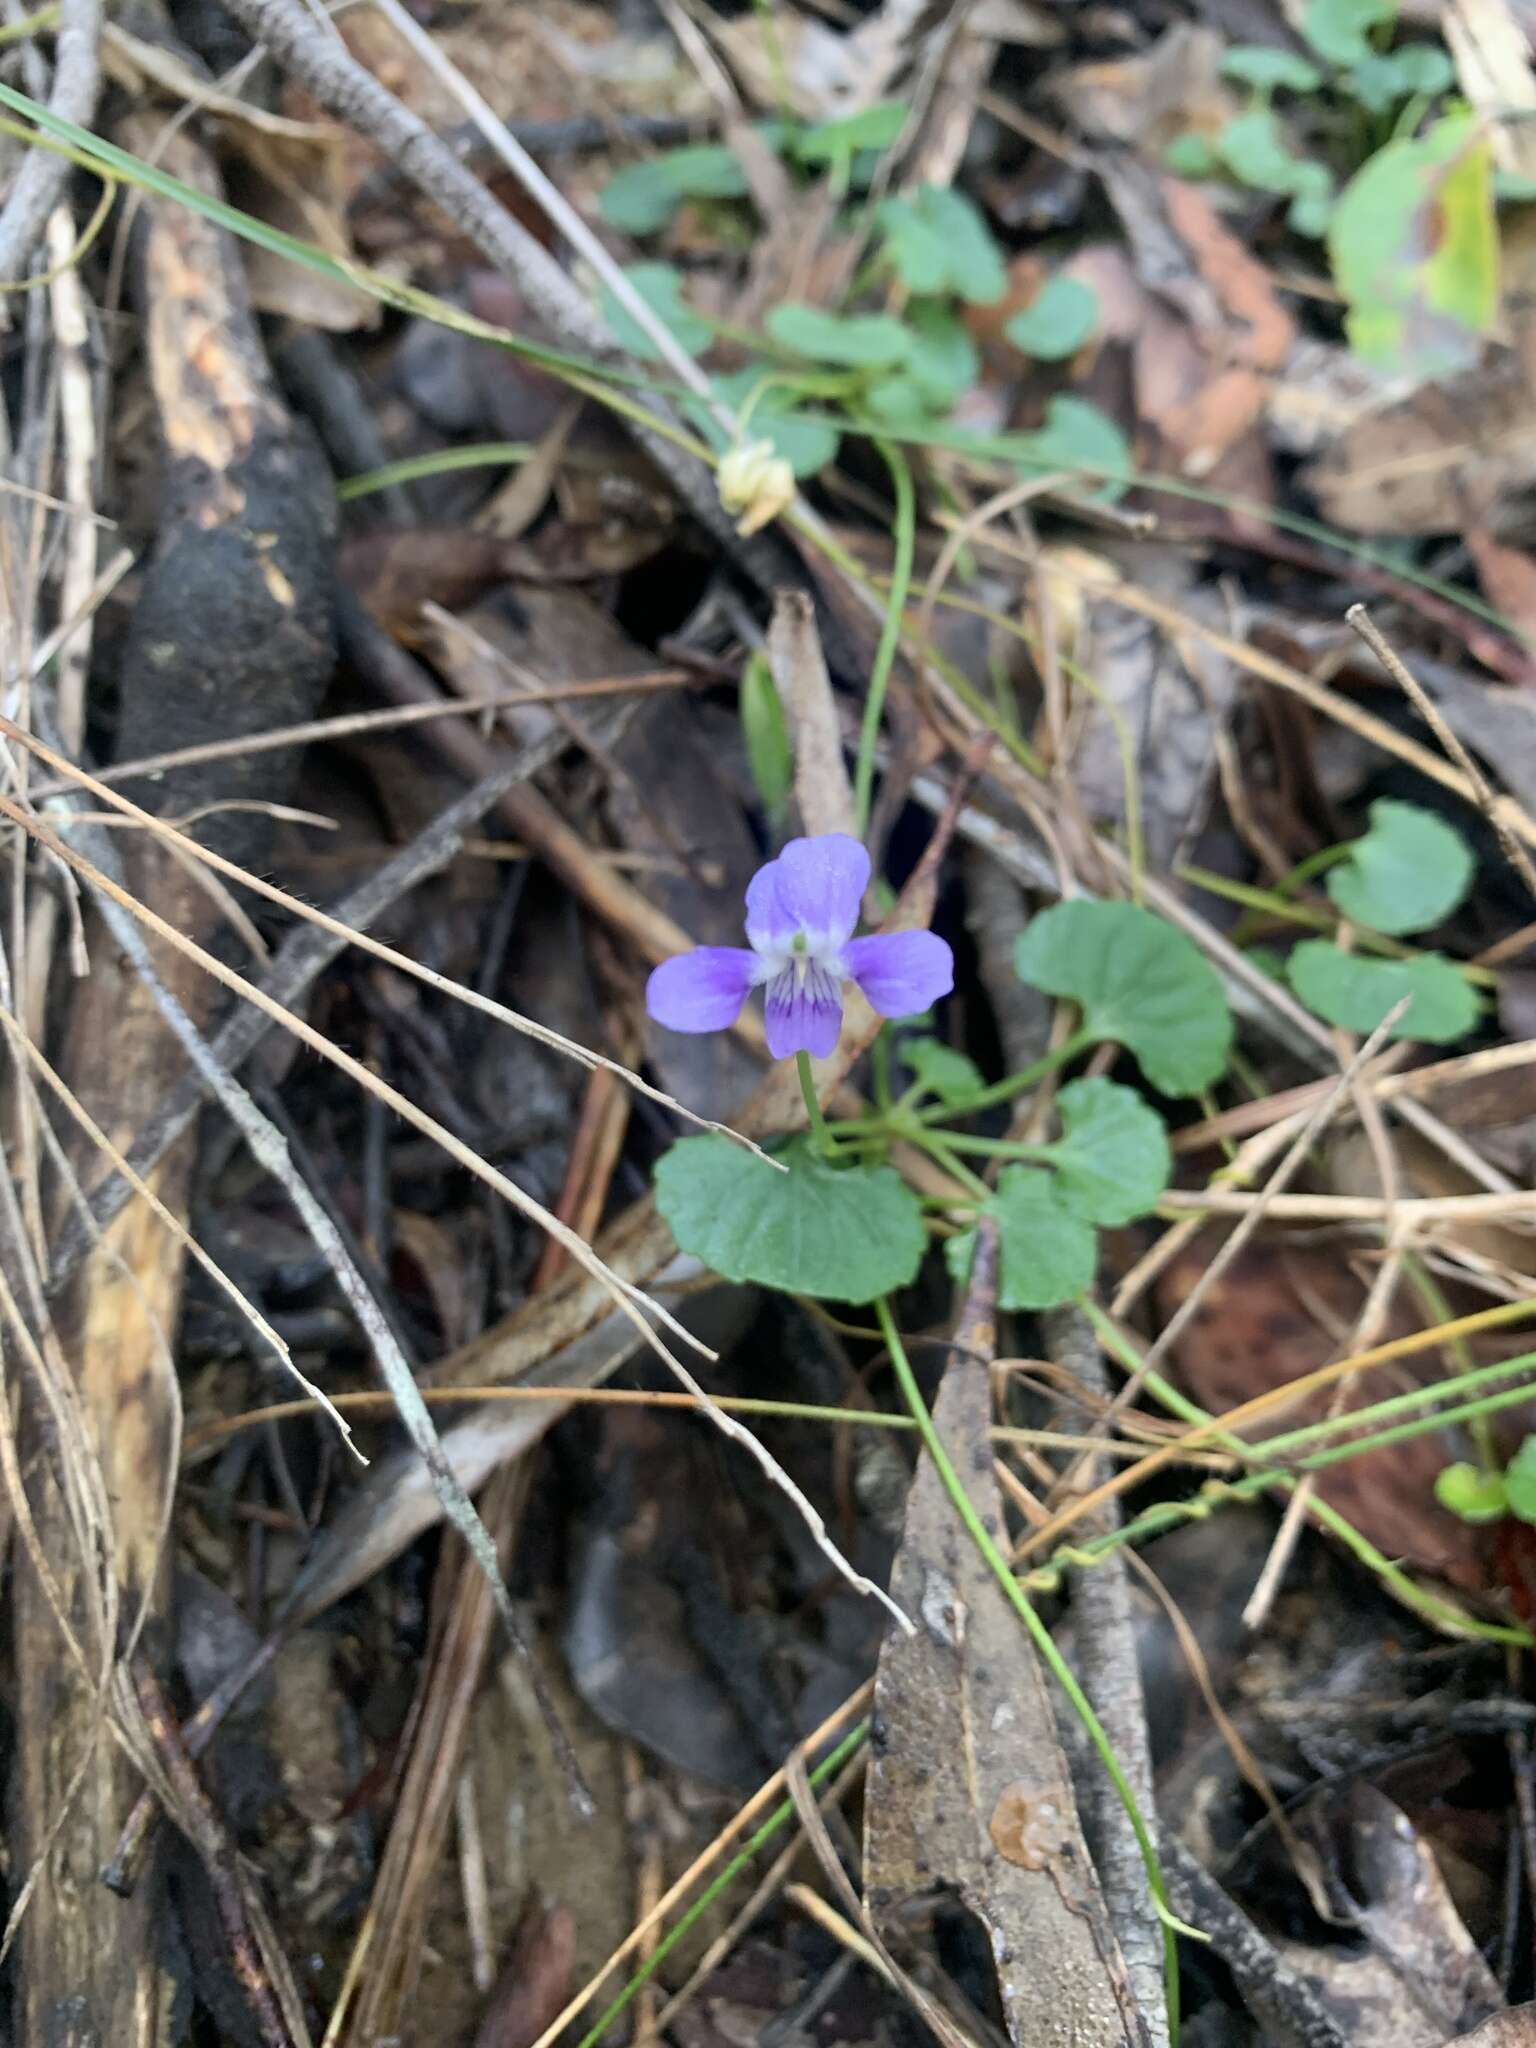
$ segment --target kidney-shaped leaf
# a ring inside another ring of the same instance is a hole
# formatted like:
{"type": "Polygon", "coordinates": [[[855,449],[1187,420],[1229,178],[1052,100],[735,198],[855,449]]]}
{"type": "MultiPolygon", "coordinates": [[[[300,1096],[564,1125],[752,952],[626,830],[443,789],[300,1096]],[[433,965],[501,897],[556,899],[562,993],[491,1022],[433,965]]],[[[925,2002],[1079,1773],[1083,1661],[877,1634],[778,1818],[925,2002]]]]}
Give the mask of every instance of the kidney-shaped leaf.
{"type": "Polygon", "coordinates": [[[1503,1477],[1503,1486],[1509,1510],[1523,1521],[1536,1524],[1536,1436],[1527,1434],[1523,1439],[1515,1454],[1509,1462],[1503,1477]]]}
{"type": "Polygon", "coordinates": [[[983,1088],[983,1078],[975,1063],[966,1055],[932,1036],[903,1038],[900,1044],[900,1057],[918,1081],[945,1103],[962,1102],[983,1088]]]}
{"type": "Polygon", "coordinates": [[[1391,1029],[1391,1038],[1446,1044],[1465,1035],[1477,1023],[1478,1003],[1473,989],[1446,957],[1427,954],[1403,961],[1374,959],[1346,953],[1328,941],[1316,940],[1300,943],[1290,955],[1287,970],[1293,990],[1312,1011],[1329,1023],[1358,1034],[1370,1034],[1404,996],[1411,998],[1410,1007],[1391,1029]]]}
{"type": "Polygon", "coordinates": [[[1168,1185],[1171,1157],[1165,1128],[1160,1118],[1135,1091],[1104,1078],[1087,1078],[1066,1085],[1057,1100],[1064,1135],[1043,1152],[1055,1170],[1055,1191],[1059,1204],[1097,1225],[1120,1226],[1151,1210],[1168,1185]]]}
{"type": "Polygon", "coordinates": [[[804,1140],[793,1140],[780,1155],[786,1173],[724,1138],[710,1135],[681,1139],[656,1163],[655,1199],[679,1246],[725,1278],[831,1299],[861,1304],[907,1284],[915,1277],[926,1243],[920,1201],[891,1167],[832,1167],[804,1140]]]}
{"type": "Polygon", "coordinates": [[[1354,922],[1384,934],[1401,935],[1423,931],[1443,921],[1463,900],[1472,881],[1473,856],[1459,833],[1432,812],[1412,804],[1383,799],[1370,805],[1370,830],[1352,845],[1347,859],[1327,874],[1328,891],[1341,913],[1354,922]]]}
{"type": "MultiPolygon", "coordinates": [[[[1049,1174],[1031,1167],[1011,1166],[1004,1170],[984,1212],[996,1220],[999,1255],[998,1305],[1006,1310],[1025,1311],[1054,1307],[1075,1298],[1093,1283],[1098,1245],[1093,1227],[1058,1204],[1049,1174]]],[[[969,1230],[948,1240],[944,1249],[951,1274],[959,1286],[967,1279],[974,1250],[975,1231],[969,1230]]]]}
{"type": "Polygon", "coordinates": [[[865,369],[889,368],[907,359],[914,338],[902,322],[887,315],[841,315],[800,303],[788,303],[776,307],[766,316],[765,327],[770,336],[782,346],[813,361],[865,369]]]}
{"type": "Polygon", "coordinates": [[[1047,280],[1031,303],[1008,321],[1004,331],[1007,339],[1029,356],[1042,361],[1064,360],[1077,352],[1091,334],[1098,317],[1098,297],[1091,287],[1072,276],[1059,274],[1047,280]]]}
{"type": "MultiPolygon", "coordinates": [[[[663,263],[644,263],[626,267],[623,274],[637,294],[671,332],[689,355],[697,355],[710,345],[712,330],[689,309],[684,298],[681,274],[673,266],[663,263]]],[[[650,360],[659,359],[660,349],[606,285],[599,296],[603,315],[622,346],[638,357],[650,360]]]]}
{"type": "Polygon", "coordinates": [[[1096,1038],[1117,1041],[1134,1054],[1151,1084],[1167,1095],[1194,1094],[1216,1082],[1224,1069],[1231,1043],[1232,1022],[1220,980],[1192,942],[1162,919],[1134,904],[1077,899],[1040,912],[1018,942],[1015,965],[1022,980],[1053,995],[1074,999],[1082,1008],[1084,1025],[1096,1038]]]}

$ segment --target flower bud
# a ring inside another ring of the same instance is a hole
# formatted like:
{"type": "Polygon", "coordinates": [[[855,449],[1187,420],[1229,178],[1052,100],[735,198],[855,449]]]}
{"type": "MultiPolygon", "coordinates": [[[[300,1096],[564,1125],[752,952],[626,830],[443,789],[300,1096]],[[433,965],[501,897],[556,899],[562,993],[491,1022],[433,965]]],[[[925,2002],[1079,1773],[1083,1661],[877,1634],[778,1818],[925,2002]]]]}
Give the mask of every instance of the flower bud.
{"type": "Polygon", "coordinates": [[[766,438],[732,448],[721,460],[718,471],[718,492],[725,511],[737,516],[737,531],[746,538],[773,521],[795,498],[796,485],[790,462],[775,453],[773,443],[766,438]]]}

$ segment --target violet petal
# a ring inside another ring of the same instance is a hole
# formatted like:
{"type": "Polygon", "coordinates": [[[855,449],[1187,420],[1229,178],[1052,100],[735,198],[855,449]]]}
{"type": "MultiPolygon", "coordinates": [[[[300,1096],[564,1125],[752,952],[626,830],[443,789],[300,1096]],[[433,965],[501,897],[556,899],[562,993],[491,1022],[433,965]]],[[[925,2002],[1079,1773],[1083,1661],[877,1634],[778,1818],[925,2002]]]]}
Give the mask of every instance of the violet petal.
{"type": "Polygon", "coordinates": [[[781,863],[776,859],[764,865],[753,877],[746,890],[746,930],[749,941],[755,952],[764,955],[787,954],[799,929],[794,913],[783,900],[779,887],[781,863]]]}
{"type": "Polygon", "coordinates": [[[645,1005],[652,1019],[667,1028],[685,1033],[701,1033],[728,1028],[736,1019],[756,974],[756,955],[742,948],[701,947],[663,962],[648,977],[645,1005]]]}
{"type": "Polygon", "coordinates": [[[921,1012],[953,989],[953,955],[948,943],[927,930],[911,930],[888,934],[877,934],[851,941],[842,948],[845,969],[877,1012],[885,1017],[900,1018],[921,1012]]]}
{"type": "Polygon", "coordinates": [[[802,956],[767,983],[765,1009],[766,1039],[771,1057],[784,1058],[803,1050],[815,1057],[825,1057],[835,1049],[841,1029],[842,1005],[839,983],[830,972],[802,956]]]}
{"type": "Polygon", "coordinates": [[[835,833],[788,841],[775,864],[777,897],[813,945],[819,940],[838,947],[849,937],[858,920],[861,900],[870,876],[870,857],[859,841],[845,834],[835,833]]]}

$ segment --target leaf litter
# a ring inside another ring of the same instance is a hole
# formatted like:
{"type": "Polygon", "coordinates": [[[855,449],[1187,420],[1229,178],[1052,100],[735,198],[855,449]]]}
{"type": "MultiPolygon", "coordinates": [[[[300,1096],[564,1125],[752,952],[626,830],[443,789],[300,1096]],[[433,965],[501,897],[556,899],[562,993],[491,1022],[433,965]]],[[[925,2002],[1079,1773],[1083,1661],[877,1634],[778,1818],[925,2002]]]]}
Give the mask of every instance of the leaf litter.
{"type": "Polygon", "coordinates": [[[1436,22],[1381,1],[1070,18],[1032,10],[551,8],[352,12],[330,40],[289,0],[245,0],[100,30],[87,0],[61,0],[6,36],[0,272],[21,280],[0,449],[0,638],[9,901],[0,1308],[22,1395],[5,1439],[14,1837],[0,2031],[187,2042],[713,2043],[801,2031],[835,2043],[1524,2038],[1536,1837],[1526,1661],[1536,1617],[1530,1510],[1530,842],[1530,41],[1505,0],[1459,0],[1436,22]],[[658,1026],[643,991],[662,961],[739,939],[742,891],[788,839],[834,832],[869,845],[864,930],[937,934],[957,969],[931,1013],[884,1021],[854,992],[831,1058],[765,1069],[760,1009],[708,1040],[658,1026]],[[1186,1621],[1164,1639],[1120,1601],[1154,1766],[1127,1872],[1098,1839],[1105,1770],[1050,1671],[1109,1555],[1136,1557],[1186,1621]],[[1117,1941],[1161,1851],[1179,1913],[1177,1991],[1124,1966],[1117,1941]],[[48,149],[60,141],[107,181],[102,231],[48,149]],[[1056,1310],[1078,1303],[1111,1366],[1085,1374],[1056,1310]],[[651,1342],[677,1339],[703,1360],[680,1397],[651,1342]],[[913,1389],[979,1521],[964,1525],[913,1389]],[[1361,650],[1343,620],[1363,598],[1384,638],[1361,650]],[[104,518],[136,566],[94,568],[104,518]]]}

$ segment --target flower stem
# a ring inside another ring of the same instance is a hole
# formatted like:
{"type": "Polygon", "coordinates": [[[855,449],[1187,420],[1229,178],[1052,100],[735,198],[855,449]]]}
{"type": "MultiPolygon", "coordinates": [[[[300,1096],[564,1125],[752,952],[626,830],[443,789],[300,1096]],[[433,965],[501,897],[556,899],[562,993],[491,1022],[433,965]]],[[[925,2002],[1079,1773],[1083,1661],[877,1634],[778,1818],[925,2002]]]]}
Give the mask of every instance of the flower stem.
{"type": "Polygon", "coordinates": [[[813,1142],[817,1150],[828,1159],[836,1158],[838,1147],[828,1128],[816,1089],[808,1055],[803,1049],[796,1053],[796,1068],[813,1142]]]}
{"type": "Polygon", "coordinates": [[[1040,1616],[1020,1585],[1012,1567],[984,1525],[925,1404],[886,1297],[881,1296],[874,1305],[895,1376],[925,1448],[966,1531],[1079,1718],[1124,1805],[1144,1861],[1150,1891],[1163,1933],[1165,1989],[1171,2038],[1177,2043],[1179,2032],[1179,1982],[1175,1928],[1179,1926],[1169,1901],[1157,1850],[1133,1792],[1101,1722],[1040,1616]]]}
{"type": "Polygon", "coordinates": [[[854,775],[855,830],[861,838],[868,823],[871,804],[875,752],[887,690],[900,637],[915,551],[915,495],[911,469],[899,446],[881,437],[874,442],[890,473],[895,491],[894,526],[894,555],[886,612],[867,690],[854,775]]]}
{"type": "Polygon", "coordinates": [[[1067,1039],[1026,1068],[963,1100],[940,1104],[917,1113],[921,1123],[942,1123],[1012,1099],[1066,1064],[1095,1042],[1095,1032],[1080,1025],[1067,1039]]]}

